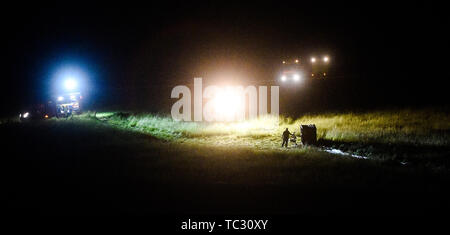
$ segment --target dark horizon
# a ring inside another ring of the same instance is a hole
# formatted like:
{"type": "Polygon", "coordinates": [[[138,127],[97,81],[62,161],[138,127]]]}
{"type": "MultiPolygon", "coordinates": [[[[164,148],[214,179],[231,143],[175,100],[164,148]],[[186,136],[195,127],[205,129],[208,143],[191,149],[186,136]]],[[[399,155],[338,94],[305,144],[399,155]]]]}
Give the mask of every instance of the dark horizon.
{"type": "Polygon", "coordinates": [[[3,100],[8,100],[3,114],[13,114],[24,106],[49,99],[52,74],[59,65],[74,64],[84,69],[89,76],[89,94],[92,98],[92,108],[111,107],[125,107],[154,112],[170,108],[170,88],[176,85],[192,83],[194,77],[212,78],[218,73],[225,71],[247,80],[268,81],[275,79],[279,63],[286,58],[325,53],[331,55],[333,72],[326,84],[319,85],[307,93],[312,97],[305,97],[313,102],[307,107],[290,107],[312,111],[319,106],[319,110],[401,106],[444,106],[448,104],[445,84],[449,73],[445,68],[446,58],[449,50],[446,29],[448,21],[439,6],[425,5],[390,5],[371,7],[347,7],[340,5],[311,6],[299,3],[241,4],[233,2],[208,4],[198,2],[189,4],[171,3],[162,6],[133,7],[103,6],[88,8],[82,6],[60,6],[49,8],[36,7],[25,10],[15,6],[11,7],[11,14],[2,16],[6,52],[2,60],[6,69],[1,92],[3,100]]]}

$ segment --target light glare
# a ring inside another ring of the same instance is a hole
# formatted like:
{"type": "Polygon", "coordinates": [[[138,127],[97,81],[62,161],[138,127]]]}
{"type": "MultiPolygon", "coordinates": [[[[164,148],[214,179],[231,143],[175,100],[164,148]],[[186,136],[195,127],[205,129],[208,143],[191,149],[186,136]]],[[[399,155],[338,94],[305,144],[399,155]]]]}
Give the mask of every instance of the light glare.
{"type": "Polygon", "coordinates": [[[241,109],[241,107],[243,104],[241,95],[234,89],[226,89],[217,93],[214,97],[213,101],[212,101],[214,105],[214,110],[216,117],[220,120],[233,120],[234,118],[238,113],[241,109]]]}
{"type": "Polygon", "coordinates": [[[65,82],[65,88],[69,90],[72,90],[76,88],[77,84],[75,80],[70,78],[71,79],[67,79],[65,82]]]}

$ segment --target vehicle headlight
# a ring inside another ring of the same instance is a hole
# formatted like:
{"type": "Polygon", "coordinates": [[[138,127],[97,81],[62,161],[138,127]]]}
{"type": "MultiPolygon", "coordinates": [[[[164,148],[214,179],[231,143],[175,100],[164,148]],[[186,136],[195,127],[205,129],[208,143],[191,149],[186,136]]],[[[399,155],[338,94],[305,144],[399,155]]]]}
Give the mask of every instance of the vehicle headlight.
{"type": "Polygon", "coordinates": [[[23,114],[23,118],[28,118],[29,114],[28,112],[27,112],[23,114]]]}

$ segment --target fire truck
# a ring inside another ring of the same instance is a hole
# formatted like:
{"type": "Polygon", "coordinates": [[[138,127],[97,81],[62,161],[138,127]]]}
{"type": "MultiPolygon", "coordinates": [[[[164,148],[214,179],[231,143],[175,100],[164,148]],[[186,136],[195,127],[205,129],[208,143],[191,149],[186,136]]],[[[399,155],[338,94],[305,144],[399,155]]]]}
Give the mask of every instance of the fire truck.
{"type": "Polygon", "coordinates": [[[68,93],[60,95],[56,98],[56,117],[67,117],[73,114],[77,114],[81,113],[81,105],[80,105],[82,97],[80,93],[81,92],[71,92],[73,93],[68,93]]]}

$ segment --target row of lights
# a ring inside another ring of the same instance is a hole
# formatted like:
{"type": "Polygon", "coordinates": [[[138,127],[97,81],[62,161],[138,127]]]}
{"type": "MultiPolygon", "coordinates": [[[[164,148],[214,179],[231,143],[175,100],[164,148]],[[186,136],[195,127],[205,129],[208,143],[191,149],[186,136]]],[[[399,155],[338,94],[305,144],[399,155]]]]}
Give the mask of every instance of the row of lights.
{"type": "MultiPolygon", "coordinates": [[[[70,95],[70,100],[76,100],[76,96],[74,95],[70,95]]],[[[63,101],[64,99],[64,97],[62,96],[60,96],[58,97],[57,98],[58,101],[63,101]]]]}
{"type": "MultiPolygon", "coordinates": [[[[329,62],[329,57],[325,56],[322,58],[322,61],[326,63],[329,62]]],[[[310,63],[314,63],[318,60],[314,57],[312,57],[310,61],[312,62],[310,63]]]]}
{"type": "MultiPolygon", "coordinates": [[[[293,80],[297,82],[300,80],[301,76],[298,74],[294,74],[293,76],[293,80]]],[[[284,76],[281,76],[281,81],[285,82],[287,80],[287,76],[286,75],[282,75],[284,76]]]]}
{"type": "MultiPolygon", "coordinates": [[[[299,63],[299,60],[297,59],[296,58],[295,63],[299,63]]],[[[282,61],[283,64],[286,64],[286,61],[282,61]]]]}
{"type": "MultiPolygon", "coordinates": [[[[25,112],[22,116],[22,114],[19,114],[19,118],[25,118],[25,119],[29,117],[30,113],[29,115],[29,112],[25,112]]],[[[45,113],[44,118],[48,119],[50,117],[48,116],[50,115],[46,114],[45,113]]]]}
{"type": "MultiPolygon", "coordinates": [[[[324,56],[322,59],[322,61],[326,63],[329,62],[329,58],[328,56],[324,56]]],[[[311,63],[314,63],[318,60],[314,57],[310,57],[312,58],[310,59],[311,63]]],[[[295,63],[299,63],[299,60],[297,59],[296,58],[295,63]]],[[[286,64],[286,61],[282,61],[283,64],[286,64]]]]}

